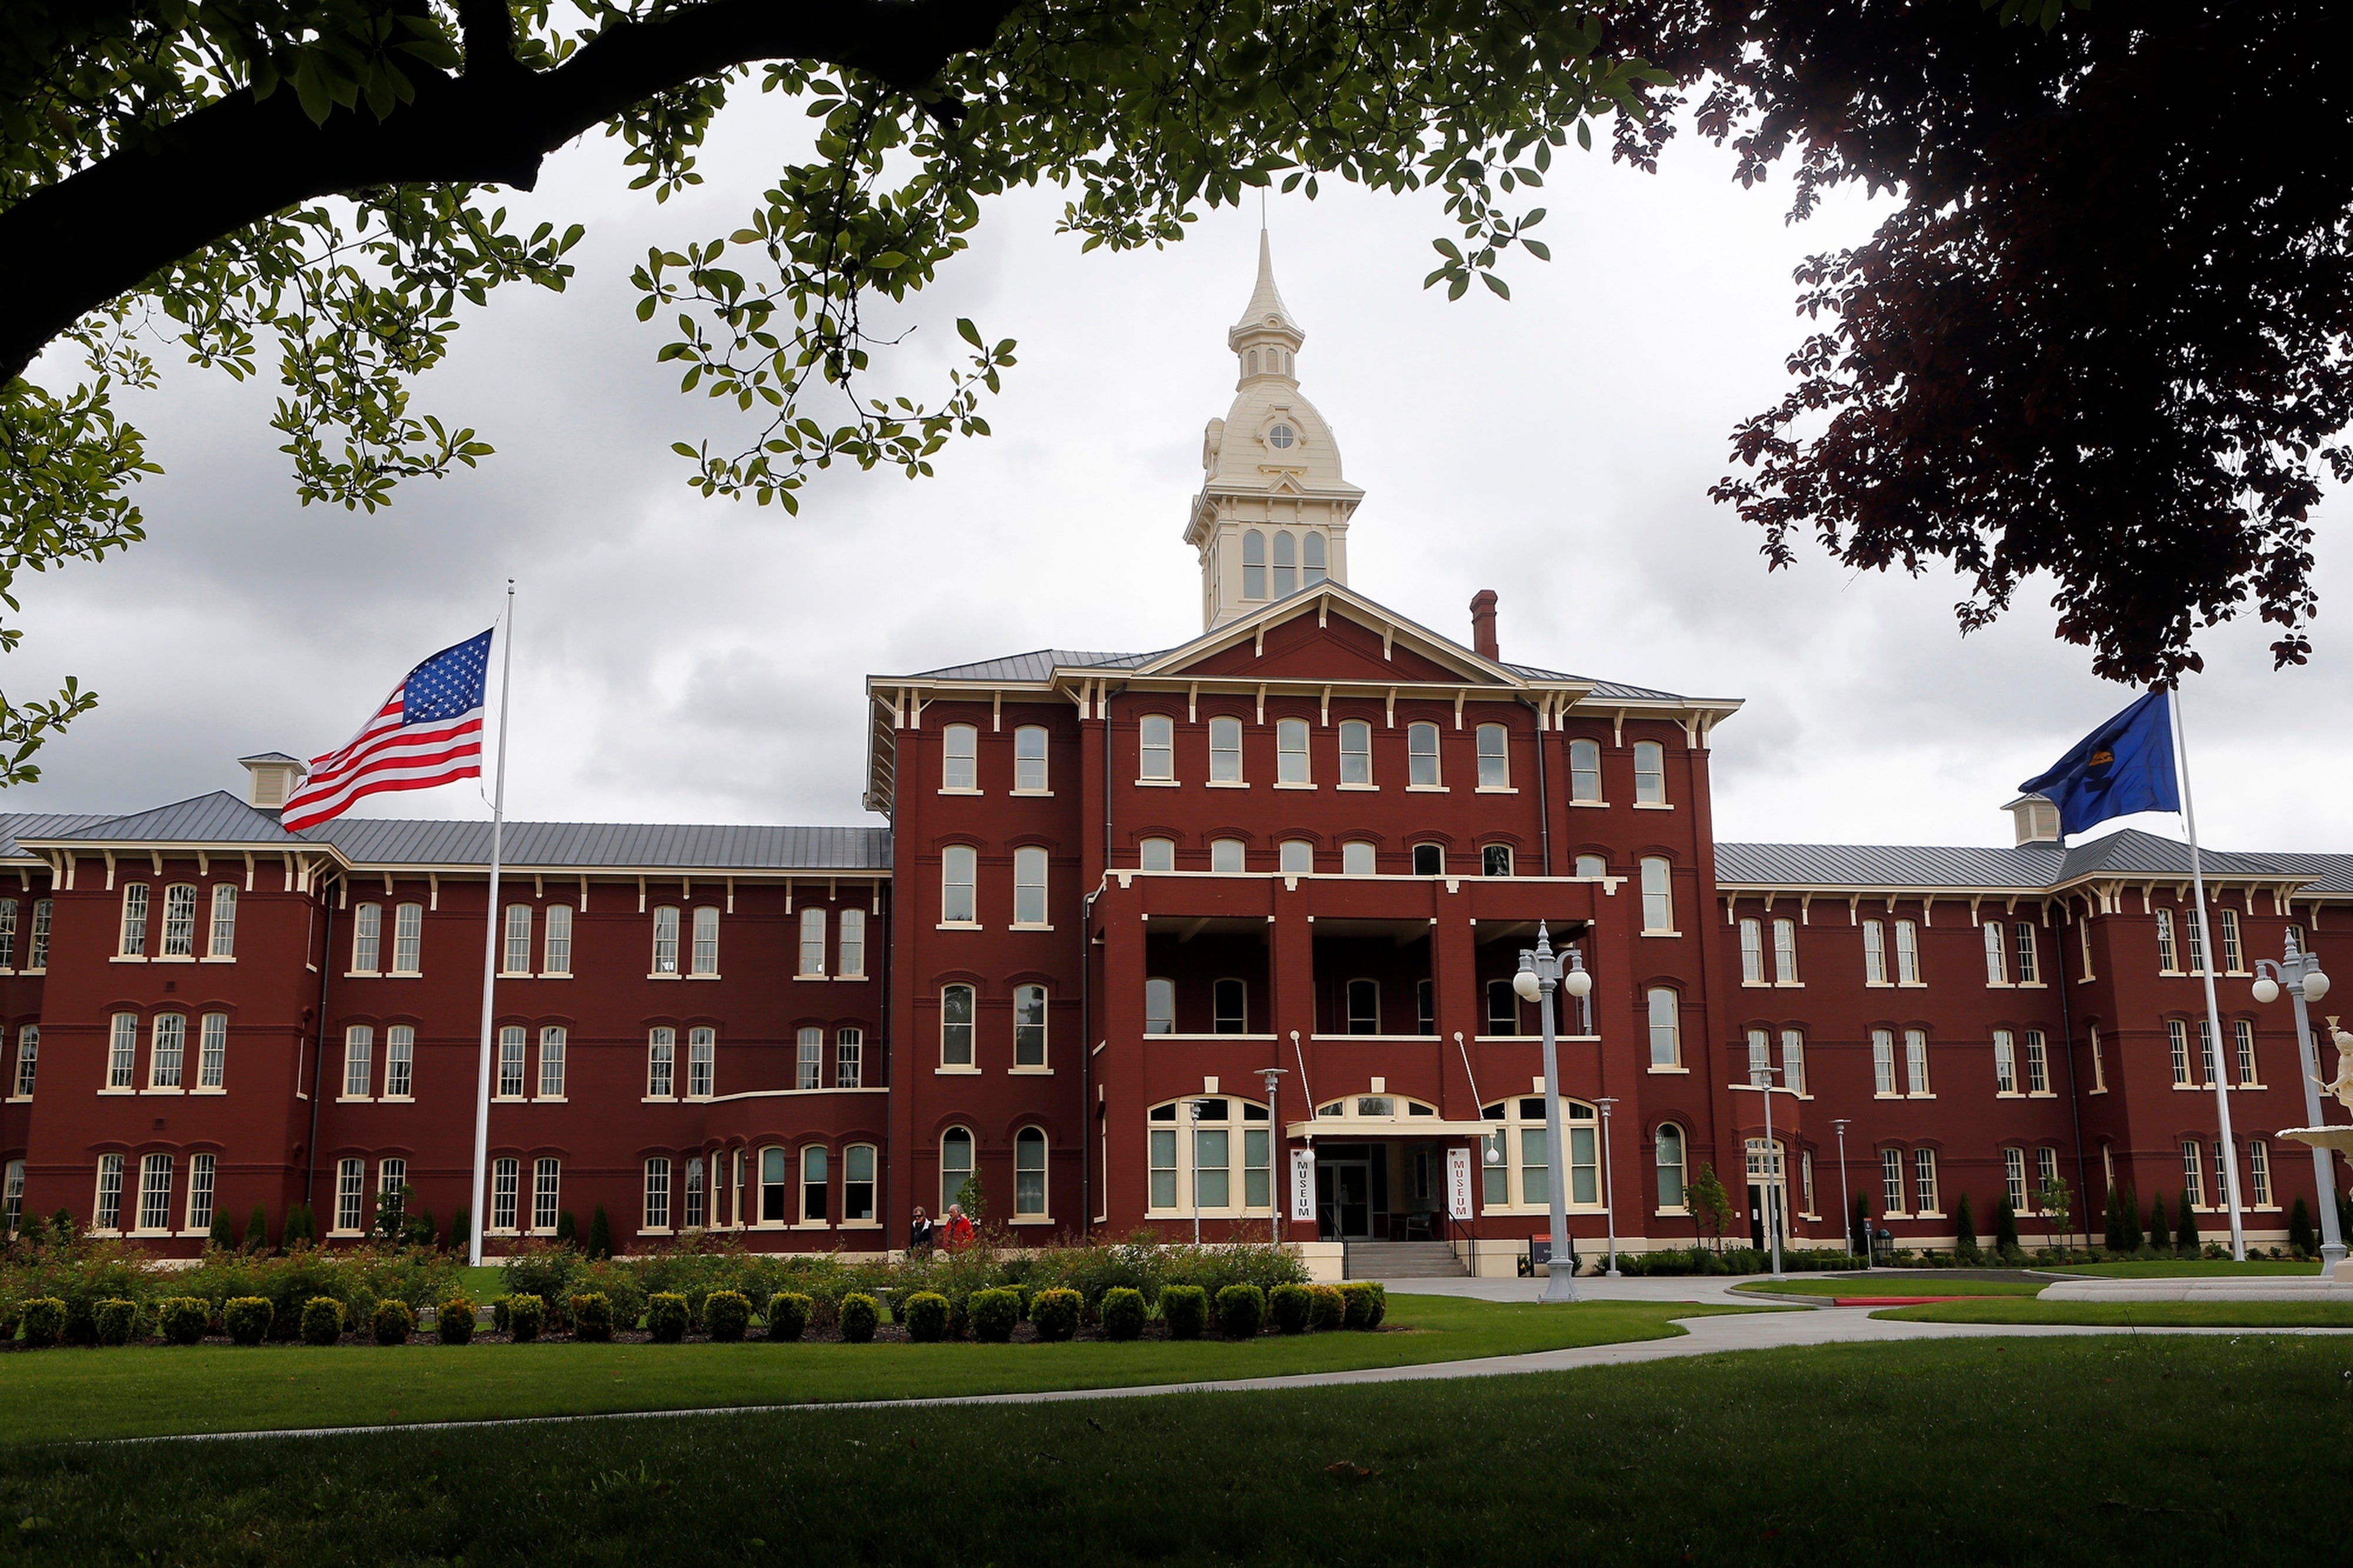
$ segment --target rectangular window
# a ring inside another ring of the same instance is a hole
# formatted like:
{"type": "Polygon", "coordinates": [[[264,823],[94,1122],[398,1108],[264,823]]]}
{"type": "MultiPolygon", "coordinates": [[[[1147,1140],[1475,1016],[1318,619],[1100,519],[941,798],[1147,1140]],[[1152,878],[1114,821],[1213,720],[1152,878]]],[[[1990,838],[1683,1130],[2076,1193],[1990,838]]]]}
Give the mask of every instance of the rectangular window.
{"type": "Polygon", "coordinates": [[[653,949],[651,973],[657,975],[673,975],[679,973],[679,915],[676,907],[658,906],[654,910],[653,949]]]}
{"type": "Polygon", "coordinates": [[[2010,984],[2006,963],[2005,935],[2001,922],[1998,921],[1988,921],[1982,927],[1989,986],[2005,986],[2010,984]]]}
{"type": "Polygon", "coordinates": [[[1650,987],[1647,999],[1647,1018],[1651,1066],[1655,1068],[1680,1067],[1680,995],[1671,986],[1650,987]]]}
{"type": "Polygon", "coordinates": [[[554,976],[569,975],[572,968],[572,943],[574,910],[571,905],[560,902],[550,905],[545,912],[543,956],[543,973],[554,976]]]}
{"type": "Polygon", "coordinates": [[[2156,931],[2161,973],[2179,973],[2179,967],[2172,910],[2159,908],[2155,912],[2156,931]]]}
{"type": "Polygon", "coordinates": [[[1936,1159],[1934,1150],[1923,1147],[1915,1151],[1915,1195],[1918,1212],[1925,1214],[1939,1212],[1936,1174],[1936,1159]]]}
{"type": "Polygon", "coordinates": [[[875,1198],[877,1152],[873,1145],[853,1144],[844,1152],[843,1223],[871,1223],[875,1216],[875,1198]]]}
{"type": "Polygon", "coordinates": [[[386,1049],[385,1094],[387,1099],[408,1099],[413,1097],[413,1076],[415,1037],[414,1026],[391,1026],[386,1032],[386,1049]]]}
{"type": "Polygon", "coordinates": [[[1368,786],[1373,784],[1371,743],[1371,726],[1365,721],[1345,721],[1339,726],[1340,784],[1345,784],[1368,786]]]}
{"type": "Polygon", "coordinates": [[[974,1065],[974,988],[965,984],[950,984],[942,991],[941,1065],[947,1067],[970,1067],[974,1065]]]}
{"type": "Polygon", "coordinates": [[[120,1228],[125,1157],[119,1152],[100,1155],[98,1167],[98,1183],[93,1212],[93,1228],[100,1231],[114,1231],[120,1228]]]}
{"type": "Polygon", "coordinates": [[[2093,1092],[2106,1092],[2105,1067],[2096,1025],[2088,1027],[2088,1044],[2094,1081],[2093,1092]]]}
{"type": "Polygon", "coordinates": [[[18,905],[15,900],[0,900],[0,970],[14,968],[16,963],[18,905]]]}
{"type": "Polygon", "coordinates": [[[1305,721],[1298,719],[1283,719],[1277,722],[1277,783],[1286,784],[1303,785],[1312,783],[1308,746],[1308,726],[1305,721]]]}
{"type": "Polygon", "coordinates": [[[1796,921],[1788,919],[1776,919],[1773,923],[1775,984],[1791,987],[1799,984],[1796,936],[1796,921]]]}
{"type": "Polygon", "coordinates": [[[1212,1012],[1213,1032],[1222,1035],[1248,1033],[1247,984],[1242,979],[1229,977],[1218,979],[1212,986],[1212,1012]]]}
{"type": "Polygon", "coordinates": [[[1521,1032],[1518,1000],[1509,980],[1498,979],[1489,981],[1486,989],[1486,1034],[1491,1036],[1517,1037],[1521,1032]]]}
{"type": "Polygon", "coordinates": [[[1047,1059],[1047,991],[1043,985],[1026,984],[1016,986],[1014,993],[1014,1064],[1018,1067],[1045,1067],[1047,1059]]]}
{"type": "Polygon", "coordinates": [[[2083,973],[2081,979],[2087,982],[2094,978],[2093,961],[2092,936],[2092,926],[2090,918],[2087,914],[2077,925],[2083,973]]]}
{"type": "Polygon", "coordinates": [[[1177,1138],[1175,1129],[1149,1129],[1148,1142],[1149,1207],[1163,1210],[1175,1210],[1178,1205],[1177,1138]]]}
{"type": "Polygon", "coordinates": [[[1023,726],[1017,728],[1015,738],[1015,791],[1025,793],[1045,793],[1049,786],[1047,742],[1048,733],[1043,726],[1023,726]]]}
{"type": "Polygon", "coordinates": [[[1752,1086],[1771,1082],[1770,1032],[1762,1028],[1753,1028],[1746,1031],[1746,1080],[1752,1086]]]}
{"type": "Polygon", "coordinates": [[[719,974],[719,950],[720,910],[714,906],[699,906],[693,912],[691,960],[691,975],[713,978],[719,974]]]}
{"type": "Polygon", "coordinates": [[[374,903],[364,902],[354,907],[351,968],[353,973],[371,974],[380,972],[381,906],[374,903]]]}
{"type": "Polygon", "coordinates": [[[976,727],[959,723],[945,726],[943,732],[943,764],[942,787],[947,790],[969,792],[976,790],[976,727]]]}
{"type": "Polygon", "coordinates": [[[196,888],[188,884],[176,884],[166,887],[162,957],[193,957],[195,949],[196,888]]]}
{"type": "Polygon", "coordinates": [[[1801,1031],[1791,1028],[1782,1030],[1780,1035],[1782,1076],[1783,1086],[1802,1097],[1808,1093],[1804,1056],[1804,1037],[1801,1031]]]}
{"type": "Polygon", "coordinates": [[[1140,752],[1139,777],[1151,780],[1174,780],[1173,720],[1166,714],[1147,714],[1140,721],[1140,752]]]}
{"type": "Polygon", "coordinates": [[[2269,1173],[2267,1145],[2261,1140],[2251,1140],[2247,1146],[2250,1194],[2252,1205],[2260,1207],[2269,1207],[2273,1203],[2269,1173]]]}
{"type": "Polygon", "coordinates": [[[493,1163],[490,1230],[512,1234],[517,1227],[520,1164],[518,1159],[510,1156],[497,1158],[493,1163]]]}
{"type": "Polygon", "coordinates": [[[1491,723],[1479,725],[1477,732],[1478,786],[1483,788],[1505,788],[1509,786],[1508,732],[1505,725],[1491,723]]]}
{"type": "Polygon", "coordinates": [[[803,1026],[797,1031],[796,1088],[805,1090],[821,1089],[824,1044],[823,1029],[816,1026],[803,1026]]]}
{"type": "Polygon", "coordinates": [[[976,852],[971,846],[951,845],[944,847],[942,861],[942,922],[948,924],[971,924],[976,922],[976,852]]]}
{"type": "Polygon", "coordinates": [[[860,1087],[862,1080],[862,1028],[844,1027],[837,1032],[836,1068],[836,1087],[850,1089],[860,1087]]]}
{"type": "Polygon", "coordinates": [[[372,1078],[373,1027],[363,1024],[347,1026],[346,1035],[343,1097],[348,1099],[364,1099],[369,1095],[372,1078]]]}
{"type": "Polygon", "coordinates": [[[145,883],[129,883],[123,889],[119,951],[120,955],[133,957],[145,955],[147,949],[148,910],[150,889],[145,883]]]}
{"type": "Polygon", "coordinates": [[[540,1038],[538,1099],[558,1099],[565,1097],[567,1032],[563,1026],[543,1026],[540,1038]]]}
{"type": "Polygon", "coordinates": [[[1635,799],[1639,804],[1663,804],[1666,800],[1662,745],[1655,742],[1637,742],[1632,749],[1635,771],[1635,799]]]}
{"type": "Polygon", "coordinates": [[[530,904],[517,903],[507,906],[505,912],[504,935],[501,973],[512,975],[530,975],[533,910],[530,904]]]}
{"type": "Polygon", "coordinates": [[[1894,1097],[1897,1094],[1894,1045],[1893,1031],[1883,1028],[1872,1030],[1872,1042],[1875,1094],[1882,1097],[1894,1097]]]}
{"type": "Polygon", "coordinates": [[[1377,981],[1366,978],[1351,979],[1345,986],[1346,1032],[1352,1035],[1377,1035],[1380,1033],[1379,989],[1377,981]]]}
{"type": "Polygon", "coordinates": [[[2035,927],[2031,923],[2021,921],[2014,925],[2018,982],[2024,986],[2039,984],[2039,957],[2035,927]]]}
{"type": "Polygon", "coordinates": [[[1514,874],[1512,847],[1505,845],[1491,844],[1482,847],[1482,875],[1490,877],[1508,877],[1514,874]]]}
{"type": "Polygon", "coordinates": [[[2212,1028],[2210,1019],[2201,1017],[2197,1022],[2200,1053],[2203,1085],[2210,1088],[2217,1084],[2219,1074],[2212,1028]]]}
{"type": "Polygon", "coordinates": [[[1174,982],[1164,977],[1147,977],[1145,988],[1145,1032],[1148,1035],[1169,1035],[1175,1032],[1174,982]]]}
{"type": "Polygon", "coordinates": [[[1643,931],[1645,934],[1672,934],[1674,930],[1670,862],[1663,858],[1651,857],[1641,859],[1643,931]]]}
{"type": "Polygon", "coordinates": [[[355,1234],[363,1230],[364,1215],[364,1162],[358,1158],[344,1158],[338,1163],[334,1231],[346,1234],[355,1234]]]}
{"type": "Polygon", "coordinates": [[[706,1223],[706,1193],[704,1163],[699,1155],[687,1160],[682,1226],[687,1228],[702,1228],[706,1223]]]}
{"type": "Polygon", "coordinates": [[[1888,982],[1883,924],[1879,920],[1862,921],[1866,985],[1886,985],[1888,982]]]}
{"type": "Polygon", "coordinates": [[[2233,1020],[2235,1064],[2239,1084],[2242,1087],[2253,1087],[2259,1083],[2254,1048],[2254,1035],[2252,1022],[2245,1019],[2233,1020]]]}
{"type": "Polygon", "coordinates": [[[189,1232],[206,1232],[212,1225],[215,1211],[217,1156],[208,1152],[191,1155],[189,1170],[189,1196],[185,1227],[189,1232]]]}
{"type": "Polygon", "coordinates": [[[2009,1030],[1993,1031],[1994,1063],[1998,1094],[2014,1094],[2018,1092],[2013,1037],[2009,1030]]]}
{"type": "Polygon", "coordinates": [[[2211,911],[2224,971],[2232,973],[2244,973],[2244,967],[2238,911],[2226,908],[2217,908],[2211,911]]]}
{"type": "Polygon", "coordinates": [[[1931,1092],[1929,1081],[1926,1033],[1919,1029],[1906,1029],[1905,1035],[1908,1095],[1926,1097],[1931,1092]]]}
{"type": "Polygon", "coordinates": [[[497,1091],[500,1098],[521,1099],[525,1092],[526,1047],[526,1032],[522,1026],[505,1026],[500,1030],[500,1053],[497,1091]]]}
{"type": "Polygon", "coordinates": [[[2024,1034],[2027,1091],[2031,1094],[2040,1095],[2051,1092],[2045,1037],[2041,1030],[2026,1030],[2024,1034]]]}
{"type": "Polygon", "coordinates": [[[2201,975],[2206,970],[2205,943],[2205,930],[2200,910],[2184,910],[2184,924],[2189,955],[2189,973],[2201,975]]]}
{"type": "MultiPolygon", "coordinates": [[[[1243,1208],[1261,1210],[1271,1208],[1271,1134],[1265,1129],[1245,1127],[1242,1136],[1244,1181],[1243,1208]]],[[[1261,1107],[1245,1107],[1246,1114],[1260,1113],[1261,1107]]]]}
{"type": "Polygon", "coordinates": [[[2014,1213],[2031,1213],[2028,1201],[2024,1150],[2007,1146],[2002,1151],[2007,1198],[2014,1213]]]}
{"type": "Polygon", "coordinates": [[[392,973],[412,975],[421,973],[421,935],[423,906],[416,903],[401,903],[396,909],[392,973]]]}
{"type": "Polygon", "coordinates": [[[137,1226],[141,1231],[159,1232],[168,1231],[174,1158],[168,1153],[155,1152],[142,1157],[137,1226]]]}
{"type": "Polygon", "coordinates": [[[47,899],[35,900],[33,908],[33,924],[27,968],[35,971],[45,970],[47,959],[54,901],[47,899]]]}
{"type": "Polygon", "coordinates": [[[235,952],[235,935],[238,892],[236,884],[216,884],[212,889],[207,951],[207,956],[218,960],[232,959],[235,952]]]}
{"type": "Polygon", "coordinates": [[[1016,848],[1014,858],[1015,882],[1015,925],[1040,928],[1048,923],[1047,877],[1049,857],[1046,848],[1032,846],[1016,848]]]}
{"type": "Polygon", "coordinates": [[[643,1227],[649,1230],[665,1230],[669,1228],[670,1216],[670,1160],[665,1156],[653,1156],[645,1161],[644,1174],[643,1227]]]}
{"type": "Polygon", "coordinates": [[[676,1032],[672,1027],[659,1026],[649,1029],[647,1097],[650,1099],[669,1099],[674,1097],[675,1047],[676,1032]]]}
{"type": "Polygon", "coordinates": [[[1886,1215],[1898,1215],[1905,1212],[1905,1188],[1903,1152],[1898,1149],[1884,1149],[1881,1152],[1883,1181],[1883,1209],[1886,1215]]]}
{"type": "Polygon", "coordinates": [[[865,976],[865,936],[867,911],[851,908],[843,910],[839,914],[838,942],[839,975],[849,980],[865,976]]]}
{"type": "Polygon", "coordinates": [[[1214,783],[1238,783],[1243,781],[1240,721],[1236,717],[1221,716],[1209,720],[1210,781],[1214,783]]]}
{"type": "Polygon", "coordinates": [[[2042,1206],[2039,1194],[2042,1191],[2050,1187],[2058,1181],[2058,1153],[2055,1148],[2049,1146],[2039,1146],[2036,1152],[2038,1206],[2042,1206]]]}
{"type": "Polygon", "coordinates": [[[157,1014],[153,1025],[151,1042],[151,1089],[183,1089],[186,1018],[178,1013],[157,1014]]]}
{"type": "Polygon", "coordinates": [[[1755,918],[1742,918],[1738,923],[1742,975],[1742,984],[1762,986],[1765,981],[1762,922],[1755,918]]]}
{"type": "Polygon", "coordinates": [[[1431,980],[1424,979],[1417,982],[1416,994],[1417,1032],[1425,1036],[1437,1035],[1435,1008],[1434,984],[1431,980]]]}
{"type": "Polygon", "coordinates": [[[2169,1042],[2173,1082],[2176,1088],[2193,1087],[2189,1055],[2187,1027],[2186,1022],[2179,1018],[2167,1020],[2167,1029],[2169,1042]]]}
{"type": "MultiPolygon", "coordinates": [[[[1227,1128],[1196,1125],[1194,1131],[1194,1206],[1198,1209],[1225,1209],[1231,1206],[1230,1162],[1230,1132],[1227,1128]]],[[[1212,1110],[1222,1116],[1226,1102],[1219,1100],[1203,1104],[1204,1118],[1212,1110]]]]}
{"type": "Polygon", "coordinates": [[[16,1074],[14,1081],[14,1095],[18,1098],[29,1098],[34,1094],[37,1073],[39,1033],[37,1025],[26,1024],[19,1029],[16,1074]]]}
{"type": "Polygon", "coordinates": [[[1521,1204],[1530,1206],[1549,1205],[1549,1166],[1547,1128],[1538,1125],[1520,1129],[1521,1204]]]}
{"type": "Polygon", "coordinates": [[[2202,1181],[2202,1163],[2199,1142],[2193,1139],[2184,1139],[2180,1144],[2184,1178],[2183,1201],[2193,1208],[2206,1206],[2202,1181]]]}
{"type": "Polygon", "coordinates": [[[1409,787],[1439,787],[1442,783],[1439,745],[1439,730],[1436,724],[1424,722],[1409,724],[1409,787]]]}
{"type": "Polygon", "coordinates": [[[536,1159],[533,1194],[533,1228],[539,1233],[553,1233],[559,1224],[559,1206],[560,1161],[553,1156],[536,1159]]]}
{"type": "Polygon", "coordinates": [[[803,1223],[824,1224],[828,1215],[828,1151],[824,1146],[812,1144],[804,1147],[801,1152],[801,1179],[802,1197],[800,1217],[803,1223]]]}
{"type": "Polygon", "coordinates": [[[828,912],[823,907],[811,906],[803,908],[800,915],[797,975],[820,977],[825,974],[828,912]]]}
{"type": "Polygon", "coordinates": [[[107,1085],[108,1089],[127,1089],[132,1088],[139,1020],[135,1014],[119,1013],[111,1016],[107,1085]]]}
{"type": "Polygon", "coordinates": [[[1599,751],[1599,743],[1590,740],[1574,740],[1569,742],[1570,799],[1580,802],[1598,802],[1601,801],[1599,751]]]}
{"type": "Polygon", "coordinates": [[[1897,979],[1899,985],[1918,985],[1921,982],[1916,924],[1907,919],[1895,921],[1897,979]]]}

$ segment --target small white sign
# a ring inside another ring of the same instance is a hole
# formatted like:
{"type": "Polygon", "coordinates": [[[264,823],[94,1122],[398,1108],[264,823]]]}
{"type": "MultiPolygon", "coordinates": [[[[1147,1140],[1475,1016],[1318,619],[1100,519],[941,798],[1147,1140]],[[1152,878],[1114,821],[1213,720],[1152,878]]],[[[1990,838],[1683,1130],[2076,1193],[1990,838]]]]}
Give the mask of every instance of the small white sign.
{"type": "Polygon", "coordinates": [[[1295,1149],[1291,1152],[1291,1219],[1295,1222],[1314,1223],[1316,1219],[1315,1206],[1316,1164],[1314,1152],[1309,1149],[1295,1149]]]}
{"type": "Polygon", "coordinates": [[[1454,1148],[1447,1150],[1449,1213],[1457,1221],[1468,1221],[1473,1218],[1472,1186],[1472,1151],[1467,1148],[1454,1148]]]}

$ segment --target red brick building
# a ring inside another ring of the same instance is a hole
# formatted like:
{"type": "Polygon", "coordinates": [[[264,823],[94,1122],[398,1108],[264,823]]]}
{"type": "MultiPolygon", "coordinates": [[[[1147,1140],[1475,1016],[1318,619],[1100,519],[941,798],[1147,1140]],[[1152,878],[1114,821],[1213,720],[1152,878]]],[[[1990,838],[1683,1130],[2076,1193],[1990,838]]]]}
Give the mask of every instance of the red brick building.
{"type": "MultiPolygon", "coordinates": [[[[1907,1242],[1950,1240],[1957,1195],[2035,1213],[2046,1178],[2073,1189],[2076,1232],[2116,1182],[2223,1233],[2212,1074],[2229,1081],[2252,1240],[2284,1237],[2285,1205],[2316,1189],[2310,1156],[2272,1134],[2306,1121],[2288,1005],[2253,1003],[2250,968],[2296,932],[2333,968],[2353,957],[2353,857],[2215,854],[2207,858],[2227,1039],[2207,1052],[2181,845],[2132,831],[2063,848],[2046,802],[2020,801],[2012,849],[1717,844],[1709,812],[1713,732],[1740,706],[1504,661],[1492,594],[1473,601],[1467,645],[1413,623],[1345,586],[1355,489],[1294,372],[1301,334],[1262,260],[1257,291],[1229,339],[1240,375],[1233,408],[1210,425],[1186,536],[1202,563],[1204,632],[1156,653],[1037,652],[869,682],[868,828],[510,824],[499,931],[487,1238],[544,1233],[602,1205],[624,1247],[703,1226],[773,1248],[887,1247],[976,1174],[992,1216],[1039,1239],[1083,1234],[1452,1240],[1483,1269],[1508,1268],[1563,1181],[1579,1244],[1683,1245],[1698,1234],[1684,1189],[1707,1163],[1757,1217],[1778,1182],[1798,1243],[1836,1244],[1842,1190],[1907,1242]],[[1565,1159],[1546,1147],[1535,1016],[1507,984],[1540,921],[1591,971],[1594,993],[1564,1024],[1565,1159]],[[1768,1149],[1757,1095],[1730,1087],[1767,1062],[1785,1076],[1768,1149]]],[[[399,1182],[444,1222],[468,1200],[485,928],[487,824],[349,819],[290,836],[275,816],[300,764],[252,757],[249,800],[217,794],[135,815],[1,816],[0,991],[7,1219],[66,1209],[85,1227],[193,1253],[214,1215],[312,1203],[322,1234],[357,1236],[399,1182]]]]}

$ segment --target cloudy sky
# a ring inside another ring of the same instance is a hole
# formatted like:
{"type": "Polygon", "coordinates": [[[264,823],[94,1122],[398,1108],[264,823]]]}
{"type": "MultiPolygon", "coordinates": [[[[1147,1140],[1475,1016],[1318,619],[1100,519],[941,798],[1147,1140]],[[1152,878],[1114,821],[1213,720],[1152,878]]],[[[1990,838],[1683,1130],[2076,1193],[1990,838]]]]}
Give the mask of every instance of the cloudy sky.
{"type": "MultiPolygon", "coordinates": [[[[801,123],[786,106],[754,104],[721,123],[698,191],[661,207],[624,189],[609,142],[570,149],[514,215],[589,226],[570,293],[512,289],[472,316],[418,402],[499,448],[479,470],[409,488],[375,517],[299,507],[267,421],[273,386],[238,387],[184,368],[132,409],[169,473],[142,488],[152,539],[123,558],[25,581],[26,644],[7,672],[11,691],[45,689],[69,670],[100,691],[103,706],[43,754],[47,781],[0,801],[11,809],[129,809],[244,784],[236,756],[271,748],[308,756],[339,743],[415,659],[489,623],[507,575],[520,582],[509,811],[517,817],[860,823],[863,678],[1042,647],[1162,647],[1198,630],[1198,569],[1181,537],[1204,423],[1232,397],[1223,332],[1250,293],[1258,211],[1207,214],[1182,246],[1133,256],[1080,255],[1050,192],[1005,198],[907,318],[913,335],[879,364],[876,387],[934,396],[960,314],[1021,345],[987,440],[952,444],[927,482],[883,473],[824,475],[797,517],[695,497],[670,445],[721,427],[653,359],[665,333],[635,321],[627,272],[643,252],[735,228],[801,123]]],[[[1353,586],[1466,641],[1468,599],[1495,586],[1506,658],[1748,703],[1715,737],[1716,816],[1724,838],[2007,843],[2004,800],[2131,693],[2094,680],[2039,603],[1965,640],[1953,628],[1954,580],[1851,574],[1819,558],[1768,576],[1753,531],[1707,500],[1734,424],[1783,391],[1796,260],[1867,233],[1873,210],[1857,197],[1791,228],[1783,189],[1741,190],[1724,154],[1683,137],[1656,177],[1571,153],[1546,194],[1552,263],[1514,262],[1512,301],[1424,292],[1439,201],[1337,192],[1270,206],[1279,282],[1308,335],[1298,369],[1366,498],[1350,532],[1353,586]]],[[[2205,840],[2219,847],[2353,850],[2353,806],[2344,787],[2353,622],[2324,618],[2310,668],[2274,674],[2259,627],[2210,632],[2187,705],[2205,840]]],[[[366,804],[369,815],[488,815],[482,796],[468,785],[366,804]]],[[[2347,572],[2325,553],[2318,584],[2331,611],[2347,572]]],[[[2321,518],[2324,552],[2348,503],[2336,492],[2321,518]]]]}

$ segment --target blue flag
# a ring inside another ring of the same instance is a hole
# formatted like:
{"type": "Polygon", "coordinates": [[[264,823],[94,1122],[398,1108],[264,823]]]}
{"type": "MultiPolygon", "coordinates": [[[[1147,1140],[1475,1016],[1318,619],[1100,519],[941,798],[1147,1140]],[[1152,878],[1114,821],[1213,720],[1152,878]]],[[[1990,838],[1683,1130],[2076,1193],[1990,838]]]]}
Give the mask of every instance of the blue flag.
{"type": "Polygon", "coordinates": [[[2043,795],[2059,807],[2062,833],[2075,834],[2113,817],[2146,811],[2179,811],[2179,797],[2172,748],[2168,689],[2159,689],[2144,697],[2084,738],[2048,772],[2020,785],[2021,793],[2043,795]]]}

